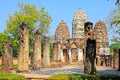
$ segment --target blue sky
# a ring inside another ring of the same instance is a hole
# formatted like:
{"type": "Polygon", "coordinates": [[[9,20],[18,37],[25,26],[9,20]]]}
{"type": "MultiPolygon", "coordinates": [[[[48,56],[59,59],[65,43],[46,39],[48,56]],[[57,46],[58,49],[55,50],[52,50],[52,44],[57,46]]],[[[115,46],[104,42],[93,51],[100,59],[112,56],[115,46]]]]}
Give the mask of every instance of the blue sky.
{"type": "Polygon", "coordinates": [[[58,25],[61,21],[62,20],[64,20],[67,24],[69,28],[70,34],[72,33],[72,21],[74,13],[78,8],[82,8],[84,10],[88,17],[88,20],[94,24],[100,19],[104,21],[107,17],[112,9],[114,9],[115,5],[114,4],[116,0],[108,0],[110,1],[104,0],[10,0],[12,1],[8,0],[4,0],[1,2],[0,9],[0,32],[4,31],[6,27],[6,22],[8,19],[9,14],[13,14],[16,9],[17,11],[17,4],[20,3],[27,3],[32,5],[36,5],[39,8],[43,6],[44,6],[46,11],[51,15],[53,20],[51,24],[49,25],[51,26],[50,33],[51,34],[53,35],[55,32],[55,30],[58,25]]]}

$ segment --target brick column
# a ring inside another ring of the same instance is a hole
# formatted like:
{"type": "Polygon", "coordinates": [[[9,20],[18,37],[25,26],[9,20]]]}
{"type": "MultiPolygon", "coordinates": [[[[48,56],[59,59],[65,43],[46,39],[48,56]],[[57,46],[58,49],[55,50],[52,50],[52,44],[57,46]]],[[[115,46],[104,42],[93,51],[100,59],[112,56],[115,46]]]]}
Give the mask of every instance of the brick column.
{"type": "Polygon", "coordinates": [[[55,43],[53,43],[53,54],[52,59],[56,61],[57,61],[57,44],[55,43]]]}
{"type": "Polygon", "coordinates": [[[82,63],[83,63],[83,49],[78,48],[78,61],[82,63]]]}
{"type": "Polygon", "coordinates": [[[2,68],[1,72],[3,73],[7,73],[12,72],[13,67],[12,56],[12,52],[13,52],[12,48],[12,44],[8,42],[4,42],[3,44],[3,48],[2,61],[2,68]]]}
{"type": "Polygon", "coordinates": [[[62,63],[64,61],[63,54],[63,49],[60,49],[60,59],[62,63]]]}
{"type": "Polygon", "coordinates": [[[71,50],[72,49],[68,49],[69,60],[70,64],[72,61],[71,50]]]}
{"type": "Polygon", "coordinates": [[[34,47],[33,58],[33,63],[34,69],[40,69],[41,65],[41,33],[37,30],[34,35],[35,35],[34,47]]]}
{"type": "Polygon", "coordinates": [[[58,41],[57,45],[57,49],[58,47],[57,52],[58,52],[57,55],[57,60],[60,61],[61,59],[61,45],[58,41]]]}
{"type": "Polygon", "coordinates": [[[44,37],[44,46],[43,59],[43,67],[45,68],[49,68],[50,66],[50,58],[49,45],[49,38],[48,37],[44,37]]]}
{"type": "Polygon", "coordinates": [[[120,70],[120,49],[116,48],[115,50],[114,48],[114,52],[115,62],[115,69],[120,70]]]}
{"type": "Polygon", "coordinates": [[[28,72],[29,66],[28,67],[29,57],[29,31],[28,26],[24,23],[23,22],[20,26],[20,46],[19,50],[18,63],[18,68],[19,72],[28,72]]]}

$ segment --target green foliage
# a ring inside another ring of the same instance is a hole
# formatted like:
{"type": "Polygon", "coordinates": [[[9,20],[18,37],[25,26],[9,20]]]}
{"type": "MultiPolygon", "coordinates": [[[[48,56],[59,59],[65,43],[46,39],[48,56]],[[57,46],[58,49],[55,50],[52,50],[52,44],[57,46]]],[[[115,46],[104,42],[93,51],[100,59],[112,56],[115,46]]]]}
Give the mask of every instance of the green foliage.
{"type": "MultiPolygon", "coordinates": [[[[33,48],[34,34],[33,34],[36,29],[37,29],[44,35],[49,33],[50,26],[49,26],[52,20],[51,16],[49,15],[47,11],[46,12],[44,7],[42,7],[39,9],[37,9],[35,5],[25,4],[18,4],[18,10],[15,11],[14,14],[10,14],[9,17],[9,19],[7,21],[7,29],[3,32],[6,34],[3,36],[3,34],[2,32],[0,35],[1,38],[1,35],[6,38],[6,36],[10,37],[11,38],[6,40],[8,40],[12,39],[11,40],[13,45],[13,52],[14,56],[17,56],[18,55],[19,45],[20,45],[19,42],[20,31],[19,30],[20,28],[19,27],[22,22],[24,22],[28,25],[29,29],[29,41],[30,39],[29,44],[30,44],[29,49],[31,54],[33,50],[33,48]]],[[[5,40],[3,39],[4,38],[0,39],[0,49],[2,45],[2,42],[5,40]]],[[[1,49],[0,51],[2,51],[1,49]]]]}
{"type": "Polygon", "coordinates": [[[94,75],[80,74],[57,74],[53,75],[53,76],[48,78],[48,80],[62,80],[60,79],[65,80],[119,80],[120,78],[120,76],[118,75],[94,75]]]}
{"type": "Polygon", "coordinates": [[[120,24],[120,7],[118,7],[114,9],[111,13],[110,18],[111,18],[110,23],[112,25],[116,25],[119,29],[120,27],[120,26],[117,25],[120,24]]]}
{"type": "Polygon", "coordinates": [[[113,55],[115,47],[116,48],[120,48],[120,43],[114,43],[110,45],[110,53],[113,55]]]}
{"type": "Polygon", "coordinates": [[[23,76],[14,74],[4,73],[5,74],[0,74],[0,80],[26,80],[24,76],[23,78],[23,76]]]}
{"type": "Polygon", "coordinates": [[[0,33],[0,57],[2,55],[3,47],[3,43],[4,41],[8,41],[11,42],[12,40],[12,38],[6,34],[4,33],[0,33]]]}
{"type": "Polygon", "coordinates": [[[116,42],[119,43],[120,41],[120,36],[119,38],[120,32],[120,6],[116,8],[110,13],[110,16],[109,14],[107,21],[108,19],[108,24],[110,25],[109,29],[110,27],[110,31],[113,31],[109,33],[113,33],[113,37],[111,39],[112,42],[116,42]]]}

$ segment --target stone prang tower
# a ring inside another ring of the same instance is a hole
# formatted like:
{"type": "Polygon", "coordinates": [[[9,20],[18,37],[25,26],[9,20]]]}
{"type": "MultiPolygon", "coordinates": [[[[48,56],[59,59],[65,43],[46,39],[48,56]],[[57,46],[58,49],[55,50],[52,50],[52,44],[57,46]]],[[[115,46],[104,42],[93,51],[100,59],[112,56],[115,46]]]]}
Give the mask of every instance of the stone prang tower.
{"type": "Polygon", "coordinates": [[[85,12],[81,9],[79,8],[74,14],[73,18],[72,27],[72,38],[84,38],[84,23],[87,22],[87,16],[85,12]]]}

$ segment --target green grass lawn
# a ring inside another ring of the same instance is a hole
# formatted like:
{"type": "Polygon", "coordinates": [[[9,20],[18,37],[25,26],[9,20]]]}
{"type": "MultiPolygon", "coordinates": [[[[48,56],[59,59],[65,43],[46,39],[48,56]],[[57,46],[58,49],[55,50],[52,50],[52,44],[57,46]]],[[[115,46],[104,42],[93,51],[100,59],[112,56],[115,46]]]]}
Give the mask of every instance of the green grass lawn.
{"type": "Polygon", "coordinates": [[[51,79],[56,80],[69,80],[69,75],[65,74],[56,74],[48,78],[48,80],[53,80],[51,79]]]}
{"type": "MultiPolygon", "coordinates": [[[[26,80],[25,77],[15,74],[7,73],[1,73],[0,76],[0,80],[26,80]]],[[[13,69],[18,69],[18,66],[17,65],[13,65],[13,69]]],[[[0,71],[2,69],[2,65],[0,65],[0,71]]]]}
{"type": "Polygon", "coordinates": [[[13,74],[7,73],[2,73],[4,74],[0,74],[0,80],[26,80],[25,77],[24,77],[20,75],[13,74]]]}
{"type": "Polygon", "coordinates": [[[116,75],[94,75],[80,74],[56,74],[48,78],[48,80],[120,80],[120,76],[116,75]]]}

